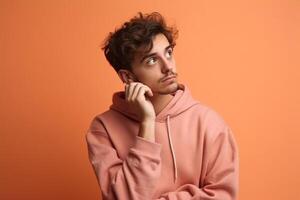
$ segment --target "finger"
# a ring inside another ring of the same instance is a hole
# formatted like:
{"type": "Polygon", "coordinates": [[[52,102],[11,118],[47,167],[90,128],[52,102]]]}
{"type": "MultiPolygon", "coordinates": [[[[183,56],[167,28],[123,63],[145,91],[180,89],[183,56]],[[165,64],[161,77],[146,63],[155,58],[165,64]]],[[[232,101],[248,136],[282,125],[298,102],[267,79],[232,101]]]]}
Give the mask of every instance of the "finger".
{"type": "Polygon", "coordinates": [[[145,96],[146,90],[145,92],[145,87],[141,86],[143,87],[140,87],[138,91],[137,96],[136,98],[140,100],[145,100],[146,99],[145,96]]]}
{"type": "Polygon", "coordinates": [[[151,89],[149,89],[151,88],[146,85],[144,85],[146,93],[148,96],[153,96],[153,93],[151,89]]]}
{"type": "Polygon", "coordinates": [[[129,84],[128,99],[128,101],[131,101],[132,99],[132,95],[136,85],[137,85],[137,82],[133,82],[129,84]]]}
{"type": "Polygon", "coordinates": [[[124,88],[125,94],[125,98],[127,101],[128,93],[128,87],[129,89],[127,82],[125,85],[125,90],[124,88]]]}
{"type": "Polygon", "coordinates": [[[141,86],[142,88],[142,84],[138,83],[138,85],[137,83],[132,94],[131,99],[131,100],[135,100],[137,97],[138,92],[140,88],[141,86]]]}
{"type": "Polygon", "coordinates": [[[145,99],[147,95],[149,97],[152,96],[153,96],[151,91],[149,87],[145,87],[145,86],[146,85],[142,86],[139,90],[137,97],[139,99],[145,99]]]}

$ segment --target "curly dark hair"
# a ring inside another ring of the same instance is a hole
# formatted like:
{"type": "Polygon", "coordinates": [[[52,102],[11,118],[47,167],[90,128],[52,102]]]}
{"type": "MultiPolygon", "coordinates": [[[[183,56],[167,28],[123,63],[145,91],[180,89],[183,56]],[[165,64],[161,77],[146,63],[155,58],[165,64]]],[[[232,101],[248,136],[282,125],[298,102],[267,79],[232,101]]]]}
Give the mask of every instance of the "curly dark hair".
{"type": "Polygon", "coordinates": [[[146,53],[150,52],[153,46],[152,40],[156,35],[160,33],[164,34],[171,46],[174,48],[176,44],[175,40],[177,39],[178,35],[178,31],[176,27],[171,27],[167,26],[165,20],[161,14],[157,12],[153,12],[149,14],[143,14],[139,11],[137,16],[130,19],[130,21],[124,23],[119,29],[115,29],[115,32],[110,32],[104,42],[102,49],[104,52],[106,58],[110,64],[114,69],[117,73],[121,69],[126,69],[131,71],[131,64],[134,58],[134,57],[141,47],[144,47],[141,53],[146,53]]]}

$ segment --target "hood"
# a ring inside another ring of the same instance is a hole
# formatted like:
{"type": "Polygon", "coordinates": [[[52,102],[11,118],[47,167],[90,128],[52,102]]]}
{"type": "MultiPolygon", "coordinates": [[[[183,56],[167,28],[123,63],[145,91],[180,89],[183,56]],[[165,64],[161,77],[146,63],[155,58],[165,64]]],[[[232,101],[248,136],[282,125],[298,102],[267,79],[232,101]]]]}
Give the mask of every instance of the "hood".
{"type": "MultiPolygon", "coordinates": [[[[174,182],[176,182],[177,176],[177,171],[176,158],[172,142],[171,133],[172,127],[171,129],[170,119],[179,115],[190,108],[199,103],[193,99],[191,95],[190,91],[186,84],[178,84],[178,89],[172,95],[174,96],[170,102],[162,110],[162,111],[157,114],[155,121],[158,122],[165,122],[167,127],[167,131],[169,142],[170,149],[172,154],[174,170],[174,182]]],[[[133,111],[128,105],[125,99],[125,91],[120,91],[113,94],[112,103],[110,109],[117,111],[130,118],[134,120],[139,121],[136,115],[133,111]]]]}

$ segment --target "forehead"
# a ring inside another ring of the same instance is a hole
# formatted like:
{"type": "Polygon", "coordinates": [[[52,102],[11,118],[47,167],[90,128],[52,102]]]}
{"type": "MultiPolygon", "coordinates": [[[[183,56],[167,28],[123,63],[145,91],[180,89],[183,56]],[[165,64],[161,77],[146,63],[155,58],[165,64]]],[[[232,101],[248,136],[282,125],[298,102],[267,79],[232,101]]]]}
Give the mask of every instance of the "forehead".
{"type": "Polygon", "coordinates": [[[154,37],[152,41],[153,41],[153,47],[150,52],[156,49],[160,50],[157,48],[164,48],[169,45],[169,41],[168,40],[164,34],[160,33],[161,34],[158,34],[154,37]]]}

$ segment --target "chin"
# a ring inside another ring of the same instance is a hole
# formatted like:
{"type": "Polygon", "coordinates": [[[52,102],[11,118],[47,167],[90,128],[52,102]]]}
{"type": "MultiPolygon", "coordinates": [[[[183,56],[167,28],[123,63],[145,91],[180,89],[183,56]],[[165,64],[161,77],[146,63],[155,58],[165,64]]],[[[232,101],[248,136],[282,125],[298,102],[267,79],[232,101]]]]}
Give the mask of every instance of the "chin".
{"type": "Polygon", "coordinates": [[[169,84],[163,88],[162,88],[157,92],[162,95],[166,95],[175,93],[178,89],[178,83],[176,82],[169,84]]]}

